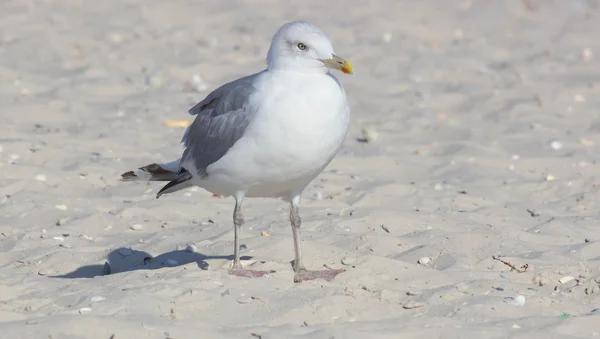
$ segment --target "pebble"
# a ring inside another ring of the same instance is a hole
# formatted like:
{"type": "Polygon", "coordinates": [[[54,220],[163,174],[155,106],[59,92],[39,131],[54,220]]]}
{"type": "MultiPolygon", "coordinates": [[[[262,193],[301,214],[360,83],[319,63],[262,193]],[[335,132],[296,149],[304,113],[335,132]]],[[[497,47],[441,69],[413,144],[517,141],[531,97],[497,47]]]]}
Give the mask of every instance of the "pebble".
{"type": "Polygon", "coordinates": [[[131,225],[130,228],[132,230],[137,231],[143,229],[143,226],[140,224],[133,224],[135,225],[131,225]]]}
{"type": "Polygon", "coordinates": [[[167,259],[166,262],[168,265],[173,266],[177,265],[178,263],[178,261],[171,259],[167,259]]]}
{"type": "Polygon", "coordinates": [[[542,286],[547,285],[550,283],[550,279],[548,278],[546,274],[542,273],[537,273],[533,278],[533,283],[538,286],[542,286]]]}
{"type": "Polygon", "coordinates": [[[555,140],[551,142],[550,146],[555,150],[559,150],[563,148],[563,144],[559,141],[557,140],[555,140]]]}
{"type": "Polygon", "coordinates": [[[515,297],[508,297],[504,298],[504,300],[511,303],[519,306],[523,306],[525,304],[526,300],[526,299],[523,295],[519,295],[515,297]]]}
{"type": "Polygon", "coordinates": [[[517,324],[513,324],[512,327],[514,329],[519,329],[522,327],[517,324]]]}
{"type": "Polygon", "coordinates": [[[418,264],[422,265],[426,265],[430,263],[431,262],[431,258],[429,257],[422,257],[418,259],[418,264]]]}
{"type": "Polygon", "coordinates": [[[356,264],[357,260],[355,257],[345,257],[341,259],[342,264],[350,266],[356,264]]]}
{"type": "Polygon", "coordinates": [[[64,237],[60,236],[57,236],[53,237],[53,239],[59,241],[63,241],[65,240],[64,237]]]}
{"type": "Polygon", "coordinates": [[[588,61],[592,59],[593,55],[593,53],[591,49],[589,48],[584,48],[582,51],[582,57],[584,61],[588,61]]]}
{"type": "Polygon", "coordinates": [[[389,43],[392,39],[392,34],[389,32],[387,32],[383,34],[382,38],[385,43],[389,43]]]}
{"type": "Polygon", "coordinates": [[[197,247],[193,244],[191,244],[186,246],[185,251],[189,253],[196,253],[197,251],[197,247]]]}
{"type": "Polygon", "coordinates": [[[195,74],[194,74],[192,78],[190,83],[195,90],[200,93],[206,91],[208,88],[208,86],[199,75],[195,74]]]}
{"type": "Polygon", "coordinates": [[[405,309],[413,309],[420,308],[425,306],[425,304],[421,302],[411,301],[408,302],[403,305],[404,310],[405,309]]]}
{"type": "Polygon", "coordinates": [[[410,290],[406,292],[407,295],[412,296],[417,296],[422,294],[422,292],[420,291],[410,290]]]}
{"type": "Polygon", "coordinates": [[[61,204],[63,205],[55,205],[55,209],[56,208],[60,210],[64,210],[63,211],[68,209],[67,205],[61,204]]]}
{"type": "Polygon", "coordinates": [[[261,234],[261,236],[265,237],[269,237],[270,235],[268,232],[264,231],[262,231],[261,234]]]}
{"type": "Polygon", "coordinates": [[[585,293],[588,295],[596,294],[600,294],[600,284],[594,280],[592,279],[585,290],[585,293]]]}
{"type": "Polygon", "coordinates": [[[79,311],[80,314],[84,314],[92,312],[92,309],[87,307],[82,307],[84,308],[80,308],[79,311]]]}
{"type": "Polygon", "coordinates": [[[60,244],[59,245],[59,246],[65,248],[69,249],[73,247],[69,244],[63,243],[62,243],[60,244]]]}
{"type": "Polygon", "coordinates": [[[245,296],[242,296],[238,298],[237,297],[236,301],[241,304],[247,304],[251,302],[253,298],[245,296]]]}
{"type": "Polygon", "coordinates": [[[101,296],[93,296],[88,299],[92,302],[99,302],[105,300],[105,297],[101,296]]]}
{"type": "Polygon", "coordinates": [[[40,174],[39,174],[35,176],[35,180],[39,181],[44,182],[47,180],[45,176],[46,175],[40,174]]]}
{"type": "Polygon", "coordinates": [[[358,138],[358,141],[363,142],[367,142],[367,143],[371,142],[375,142],[378,136],[378,132],[375,129],[371,128],[363,128],[361,131],[362,138],[358,138]]]}
{"type": "Polygon", "coordinates": [[[55,225],[57,226],[61,226],[65,224],[69,221],[69,218],[68,217],[64,217],[62,218],[61,218],[57,221],[56,221],[55,225]]]}
{"type": "Polygon", "coordinates": [[[127,248],[121,248],[117,251],[120,255],[124,256],[128,256],[133,254],[133,251],[131,249],[127,248]]]}
{"type": "Polygon", "coordinates": [[[9,157],[8,161],[6,161],[10,164],[16,164],[18,159],[21,157],[17,154],[11,154],[9,157]]]}

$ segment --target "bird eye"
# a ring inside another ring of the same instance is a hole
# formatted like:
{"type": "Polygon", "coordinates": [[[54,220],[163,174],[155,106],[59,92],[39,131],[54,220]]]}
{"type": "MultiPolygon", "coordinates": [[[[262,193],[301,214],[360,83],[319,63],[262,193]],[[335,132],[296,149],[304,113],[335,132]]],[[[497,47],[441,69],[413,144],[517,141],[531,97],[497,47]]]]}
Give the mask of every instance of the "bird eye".
{"type": "Polygon", "coordinates": [[[304,50],[308,47],[306,45],[302,43],[298,43],[297,47],[298,47],[299,50],[304,50]]]}

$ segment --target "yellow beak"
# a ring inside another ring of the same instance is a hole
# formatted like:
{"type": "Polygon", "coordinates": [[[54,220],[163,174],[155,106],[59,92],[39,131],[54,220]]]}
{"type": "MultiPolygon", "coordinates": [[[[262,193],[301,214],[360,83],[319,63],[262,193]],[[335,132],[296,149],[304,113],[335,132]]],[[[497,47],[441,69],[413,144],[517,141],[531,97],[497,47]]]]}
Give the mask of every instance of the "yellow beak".
{"type": "Polygon", "coordinates": [[[353,68],[350,62],[338,56],[334,55],[329,59],[320,59],[321,62],[327,67],[331,69],[341,70],[340,71],[346,74],[353,74],[353,68]]]}

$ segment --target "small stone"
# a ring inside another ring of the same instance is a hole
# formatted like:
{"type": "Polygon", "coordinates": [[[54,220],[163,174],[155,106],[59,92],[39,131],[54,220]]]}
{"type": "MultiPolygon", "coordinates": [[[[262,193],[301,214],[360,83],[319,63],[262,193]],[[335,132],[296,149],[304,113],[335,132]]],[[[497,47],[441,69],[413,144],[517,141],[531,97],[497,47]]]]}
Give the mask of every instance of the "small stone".
{"type": "Polygon", "coordinates": [[[378,132],[373,128],[363,128],[361,131],[362,137],[357,139],[360,142],[364,142],[368,143],[371,142],[375,142],[378,136],[378,132]]]}
{"type": "Polygon", "coordinates": [[[456,285],[456,289],[461,293],[466,293],[464,294],[470,293],[470,288],[467,284],[463,283],[460,283],[456,285]]]}
{"type": "Polygon", "coordinates": [[[47,180],[45,176],[46,175],[40,174],[39,174],[35,176],[35,180],[39,181],[44,182],[47,180]]]}
{"type": "Polygon", "coordinates": [[[542,286],[547,285],[550,283],[550,279],[548,278],[546,274],[542,273],[537,273],[533,278],[533,283],[538,286],[542,286]]]}
{"type": "Polygon", "coordinates": [[[557,140],[555,140],[551,142],[550,146],[555,150],[559,150],[563,148],[563,144],[559,141],[557,140]]]}
{"type": "Polygon", "coordinates": [[[61,242],[65,240],[64,237],[60,236],[54,236],[53,239],[58,241],[62,241],[61,242]]]}
{"type": "Polygon", "coordinates": [[[387,32],[383,34],[382,39],[385,43],[389,43],[392,39],[392,34],[389,32],[387,32]]]}
{"type": "Polygon", "coordinates": [[[356,264],[357,260],[355,257],[345,257],[341,259],[342,264],[350,266],[356,264]]]}
{"type": "Polygon", "coordinates": [[[91,313],[92,311],[92,309],[87,307],[82,307],[84,308],[80,308],[79,311],[80,314],[84,314],[91,313]]]}
{"type": "Polygon", "coordinates": [[[590,243],[594,241],[590,238],[586,238],[584,239],[585,243],[590,243]]]}
{"type": "Polygon", "coordinates": [[[425,305],[424,303],[415,301],[410,301],[406,303],[403,306],[404,309],[414,309],[424,307],[425,305]]]}
{"type": "Polygon", "coordinates": [[[59,247],[67,248],[68,249],[72,248],[72,246],[70,244],[62,243],[58,245],[60,246],[59,247]]]}
{"type": "Polygon", "coordinates": [[[593,57],[593,53],[591,49],[589,48],[584,48],[582,51],[582,57],[584,61],[588,61],[592,59],[593,57]]]}
{"type": "Polygon", "coordinates": [[[514,329],[520,329],[521,327],[517,324],[513,324],[512,327],[514,329]]]}
{"type": "Polygon", "coordinates": [[[431,258],[429,257],[422,257],[418,259],[418,264],[425,266],[426,265],[430,263],[431,262],[431,258]]]}
{"type": "Polygon", "coordinates": [[[186,246],[185,251],[189,253],[196,253],[197,251],[197,247],[193,244],[191,244],[186,246]]]}
{"type": "Polygon", "coordinates": [[[56,208],[60,210],[64,210],[63,211],[68,209],[67,205],[61,204],[63,205],[55,205],[55,209],[56,208]]]}
{"type": "Polygon", "coordinates": [[[407,295],[412,296],[417,296],[423,294],[421,293],[423,292],[414,290],[410,290],[406,292],[407,295]]]}
{"type": "Polygon", "coordinates": [[[105,300],[105,297],[101,296],[93,296],[88,299],[92,302],[99,302],[105,300]]]}
{"type": "Polygon", "coordinates": [[[65,224],[69,221],[69,218],[68,217],[64,217],[62,218],[61,218],[57,221],[56,221],[55,225],[57,226],[61,226],[65,224]]]}
{"type": "Polygon", "coordinates": [[[519,295],[515,297],[508,297],[504,298],[506,302],[519,306],[523,306],[525,304],[526,300],[526,299],[523,295],[519,295]]]}
{"type": "Polygon", "coordinates": [[[269,237],[270,235],[268,232],[264,231],[262,231],[261,234],[261,236],[265,237],[269,237]]]}
{"type": "Polygon", "coordinates": [[[237,297],[236,301],[241,304],[247,304],[251,302],[253,298],[245,296],[242,296],[238,298],[237,297]]]}
{"type": "Polygon", "coordinates": [[[596,281],[592,279],[589,283],[587,288],[585,289],[585,293],[588,295],[596,294],[600,294],[600,284],[596,282],[596,281]]]}
{"type": "Polygon", "coordinates": [[[130,229],[136,231],[144,229],[142,228],[144,227],[140,224],[135,224],[130,226],[130,229]]]}
{"type": "Polygon", "coordinates": [[[550,174],[548,174],[545,179],[547,181],[552,181],[556,179],[556,177],[554,175],[550,174]]]}

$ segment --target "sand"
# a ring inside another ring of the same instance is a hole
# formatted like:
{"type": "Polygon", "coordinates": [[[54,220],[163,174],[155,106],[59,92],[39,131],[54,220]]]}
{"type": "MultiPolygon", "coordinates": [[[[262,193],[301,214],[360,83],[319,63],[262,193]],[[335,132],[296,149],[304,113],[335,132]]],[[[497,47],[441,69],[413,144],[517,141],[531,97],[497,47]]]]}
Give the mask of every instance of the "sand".
{"type": "Polygon", "coordinates": [[[263,338],[589,338],[599,335],[600,279],[599,184],[600,106],[600,9],[597,1],[553,0],[405,1],[395,0],[331,1],[55,0],[4,0],[0,5],[0,285],[0,338],[263,338]],[[339,74],[352,106],[352,128],[338,157],[305,191],[302,208],[305,261],[310,268],[330,267],[348,269],[333,281],[292,282],[293,249],[286,204],[276,200],[247,200],[242,255],[258,262],[259,267],[277,271],[267,278],[247,279],[227,275],[225,268],[232,256],[232,199],[216,198],[201,189],[183,191],[155,200],[160,184],[118,182],[121,172],[152,162],[172,160],[180,153],[183,128],[164,126],[166,120],[190,120],[185,111],[221,83],[262,69],[272,33],[284,22],[301,19],[312,21],[331,36],[338,54],[354,62],[355,76],[339,74]],[[360,143],[364,129],[374,138],[360,143]],[[494,256],[515,266],[515,271],[494,256]]]}

